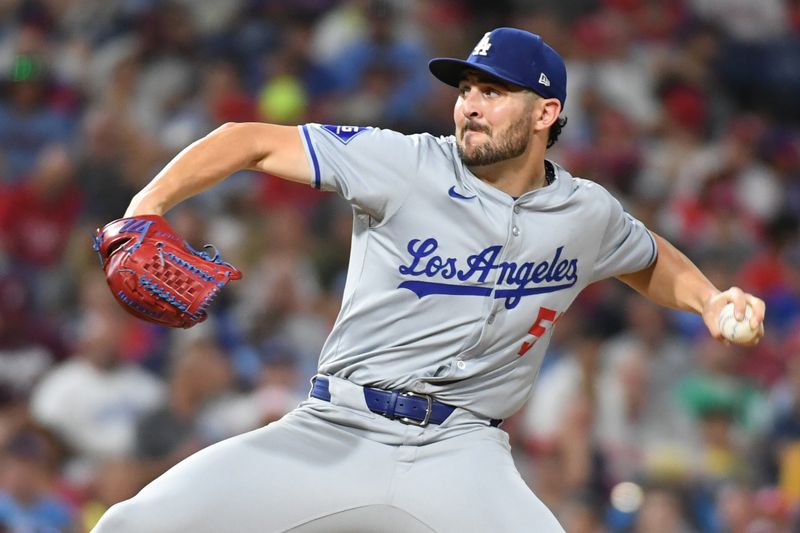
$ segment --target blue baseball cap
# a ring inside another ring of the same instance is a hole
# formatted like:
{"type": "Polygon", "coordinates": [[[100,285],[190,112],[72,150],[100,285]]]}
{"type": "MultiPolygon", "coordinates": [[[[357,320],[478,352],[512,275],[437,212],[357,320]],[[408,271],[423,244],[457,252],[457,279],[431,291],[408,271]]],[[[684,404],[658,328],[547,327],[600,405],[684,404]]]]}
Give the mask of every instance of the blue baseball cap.
{"type": "Polygon", "coordinates": [[[465,70],[472,69],[488,74],[503,81],[524,87],[546,98],[555,98],[560,101],[563,109],[566,98],[566,68],[563,60],[557,52],[543,41],[540,36],[520,29],[501,27],[485,34],[472,51],[466,60],[450,58],[434,58],[429,63],[429,68],[433,75],[446,84],[458,87],[465,70]]]}

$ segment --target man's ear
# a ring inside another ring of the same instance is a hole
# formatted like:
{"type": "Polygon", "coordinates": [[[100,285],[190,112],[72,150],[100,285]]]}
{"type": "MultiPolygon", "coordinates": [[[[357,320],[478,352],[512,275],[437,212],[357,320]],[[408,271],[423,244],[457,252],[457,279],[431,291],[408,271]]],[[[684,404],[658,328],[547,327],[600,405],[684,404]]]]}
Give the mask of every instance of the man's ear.
{"type": "Polygon", "coordinates": [[[557,120],[561,111],[561,104],[559,100],[554,98],[548,99],[540,99],[534,107],[534,131],[541,131],[549,129],[557,120]]]}

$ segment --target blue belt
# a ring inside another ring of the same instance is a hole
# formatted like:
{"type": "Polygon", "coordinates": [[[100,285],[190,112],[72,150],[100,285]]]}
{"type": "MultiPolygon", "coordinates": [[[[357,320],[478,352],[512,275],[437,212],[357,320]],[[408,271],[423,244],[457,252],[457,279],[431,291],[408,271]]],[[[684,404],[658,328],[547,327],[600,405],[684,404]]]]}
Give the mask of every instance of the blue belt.
{"type": "MultiPolygon", "coordinates": [[[[442,424],[457,407],[436,401],[429,395],[405,391],[393,390],[386,390],[369,387],[363,387],[366,403],[370,411],[407,424],[425,427],[429,424],[442,424]]],[[[319,376],[314,378],[310,396],[325,401],[330,401],[329,379],[319,376]]],[[[497,427],[502,420],[491,420],[490,425],[497,427]]]]}

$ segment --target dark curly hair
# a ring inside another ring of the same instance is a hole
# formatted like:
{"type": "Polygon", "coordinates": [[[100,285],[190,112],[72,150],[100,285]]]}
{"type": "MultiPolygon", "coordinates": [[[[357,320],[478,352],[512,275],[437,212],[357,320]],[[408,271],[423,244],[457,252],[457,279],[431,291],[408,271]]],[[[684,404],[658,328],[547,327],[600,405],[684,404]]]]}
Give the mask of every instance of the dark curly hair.
{"type": "Polygon", "coordinates": [[[559,117],[555,123],[550,127],[548,134],[548,142],[546,147],[549,148],[553,146],[557,141],[560,135],[563,128],[567,123],[568,120],[567,117],[559,117]]]}

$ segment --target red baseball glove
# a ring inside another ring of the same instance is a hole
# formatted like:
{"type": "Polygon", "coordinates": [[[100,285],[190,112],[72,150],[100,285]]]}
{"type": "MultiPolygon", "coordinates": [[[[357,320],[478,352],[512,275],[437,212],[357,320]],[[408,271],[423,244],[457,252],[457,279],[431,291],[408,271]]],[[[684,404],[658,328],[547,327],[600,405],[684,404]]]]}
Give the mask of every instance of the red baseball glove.
{"type": "Polygon", "coordinates": [[[108,284],[114,296],[126,311],[144,320],[171,327],[189,328],[207,319],[207,309],[230,280],[241,279],[241,271],[221,260],[218,253],[213,257],[204,252],[195,250],[175,232],[164,218],[155,214],[118,219],[97,230],[94,241],[94,250],[99,254],[108,284]]]}

